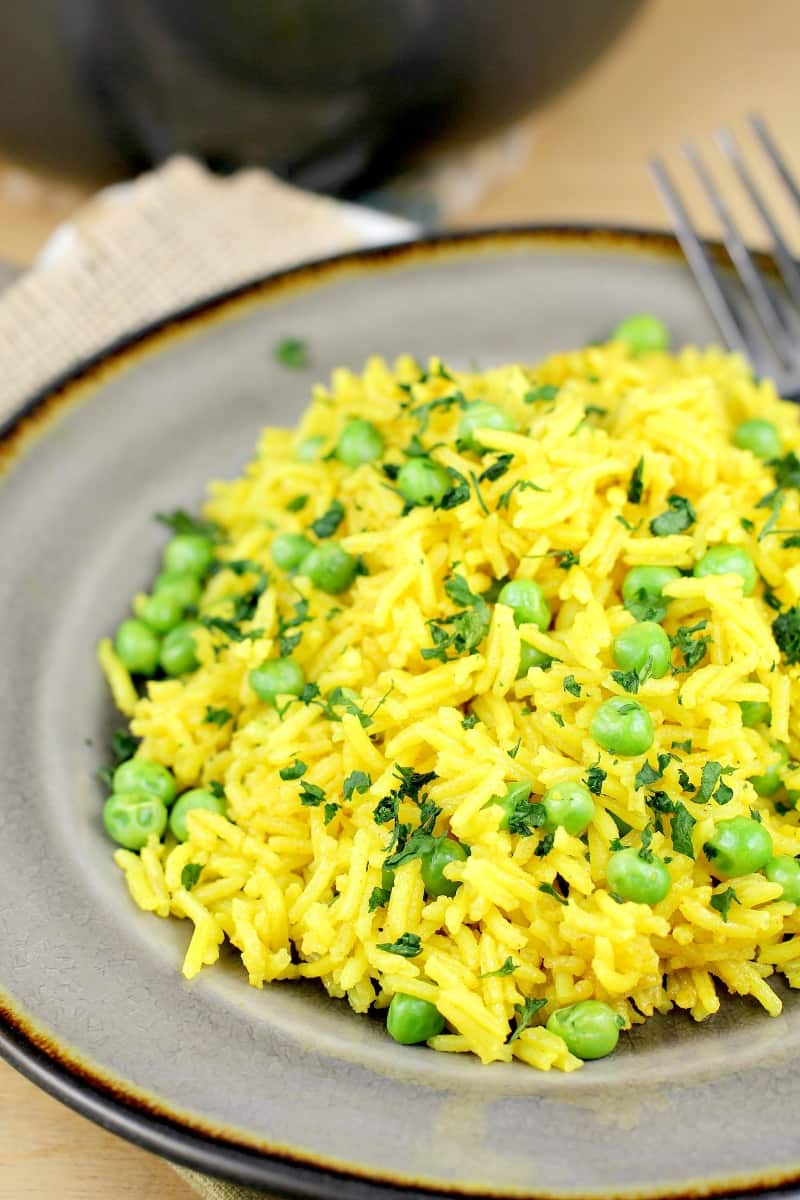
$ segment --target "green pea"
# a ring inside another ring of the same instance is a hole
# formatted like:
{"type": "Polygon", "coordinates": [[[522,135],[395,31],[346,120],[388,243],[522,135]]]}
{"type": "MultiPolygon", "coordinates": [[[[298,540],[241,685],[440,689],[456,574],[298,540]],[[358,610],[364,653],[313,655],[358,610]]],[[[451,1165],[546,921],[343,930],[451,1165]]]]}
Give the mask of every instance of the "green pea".
{"type": "Polygon", "coordinates": [[[584,832],[593,818],[595,809],[591,793],[582,783],[571,780],[564,780],[553,785],[546,790],[542,798],[546,814],[546,828],[553,832],[559,826],[564,828],[569,835],[578,836],[584,832]]]}
{"type": "Polygon", "coordinates": [[[541,667],[551,661],[548,656],[534,647],[525,640],[521,640],[520,645],[520,659],[517,674],[517,679],[525,677],[529,670],[535,667],[541,667]]]}
{"type": "Polygon", "coordinates": [[[774,753],[774,758],[764,773],[749,779],[759,796],[766,797],[773,795],[781,785],[781,772],[790,759],[787,747],[780,743],[772,743],[772,749],[774,753]]]}
{"type": "Polygon", "coordinates": [[[195,640],[193,634],[197,627],[196,623],[186,622],[177,626],[166,635],[161,646],[160,657],[160,665],[167,675],[174,677],[187,674],[197,669],[199,662],[197,656],[195,640]]]}
{"type": "Polygon", "coordinates": [[[484,807],[492,805],[499,807],[503,812],[498,827],[504,830],[508,830],[509,819],[517,804],[528,799],[532,790],[532,783],[528,781],[522,781],[510,785],[502,796],[498,795],[492,797],[484,807]]]}
{"type": "Polygon", "coordinates": [[[167,824],[167,809],[162,800],[148,792],[140,791],[130,791],[120,794],[114,793],[107,800],[103,809],[103,820],[106,831],[111,839],[128,850],[140,850],[153,834],[160,839],[167,824]]]}
{"type": "Polygon", "coordinates": [[[180,842],[185,842],[189,835],[186,820],[187,813],[196,810],[206,810],[223,815],[227,812],[225,800],[205,788],[196,788],[182,794],[175,802],[169,815],[169,828],[175,838],[180,842]]]}
{"type": "Polygon", "coordinates": [[[180,604],[182,611],[197,605],[202,591],[200,582],[196,576],[190,573],[171,571],[162,571],[157,577],[153,586],[154,595],[168,594],[173,596],[180,604]]]}
{"type": "Polygon", "coordinates": [[[326,439],[322,436],[309,436],[298,443],[295,452],[296,459],[300,462],[305,463],[310,463],[315,461],[319,458],[326,439]]]}
{"type": "Polygon", "coordinates": [[[593,738],[602,748],[614,754],[629,757],[645,753],[652,745],[654,738],[654,729],[649,712],[636,700],[621,696],[610,698],[599,706],[591,722],[590,730],[593,738]]]}
{"type": "Polygon", "coordinates": [[[172,773],[162,765],[143,759],[133,758],[119,765],[114,772],[113,781],[113,791],[117,793],[138,792],[153,796],[162,801],[167,806],[171,805],[176,793],[176,785],[172,773]]]}
{"type": "Polygon", "coordinates": [[[517,428],[516,422],[504,410],[489,402],[481,400],[476,400],[465,406],[459,425],[459,442],[466,448],[478,451],[484,449],[476,438],[476,432],[481,429],[487,429],[512,432],[517,428]]]}
{"type": "Polygon", "coordinates": [[[307,556],[314,548],[314,543],[303,534],[293,533],[284,533],[277,536],[272,543],[270,550],[271,557],[276,565],[284,571],[294,571],[299,567],[307,556]]]}
{"type": "Polygon", "coordinates": [[[358,560],[344,550],[338,542],[327,541],[322,544],[315,546],[304,559],[301,565],[301,573],[309,579],[313,585],[326,593],[336,595],[350,587],[358,571],[358,560]]]}
{"type": "Polygon", "coordinates": [[[606,1004],[596,1000],[586,1000],[554,1011],[547,1021],[546,1028],[564,1040],[571,1054],[583,1060],[595,1060],[611,1054],[618,1043],[620,1029],[625,1022],[606,1004]]]}
{"type": "Polygon", "coordinates": [[[800,903],[800,863],[797,859],[787,855],[781,855],[770,859],[764,869],[764,873],[769,882],[778,883],[782,888],[782,898],[796,905],[800,903]]]}
{"type": "Polygon", "coordinates": [[[439,505],[453,485],[450,476],[445,468],[426,457],[414,457],[407,460],[399,470],[396,483],[400,494],[409,505],[416,506],[439,505]]]}
{"type": "Polygon", "coordinates": [[[612,655],[617,666],[625,671],[648,672],[653,678],[662,678],[670,668],[672,648],[669,637],[660,625],[652,621],[641,621],[628,626],[620,631],[612,641],[612,655]]]}
{"type": "Polygon", "coordinates": [[[715,575],[737,574],[743,578],[743,593],[748,596],[754,591],[758,578],[758,573],[752,559],[746,550],[736,546],[718,545],[707,550],[694,566],[693,573],[695,577],[704,577],[715,575]]]}
{"type": "Polygon", "coordinates": [[[612,339],[625,342],[633,354],[637,354],[652,351],[663,351],[668,349],[670,342],[670,332],[665,323],[653,314],[642,313],[631,315],[619,322],[612,332],[612,339]]]}
{"type": "Polygon", "coordinates": [[[760,725],[768,725],[771,723],[772,715],[771,707],[768,702],[760,701],[745,701],[739,703],[743,726],[751,728],[760,725]]]}
{"type": "Polygon", "coordinates": [[[155,673],[159,662],[160,640],[144,621],[132,617],[123,621],[118,628],[115,637],[115,649],[120,660],[130,673],[149,677],[155,673]]]}
{"type": "Polygon", "coordinates": [[[287,657],[267,660],[249,673],[250,685],[260,700],[268,705],[274,705],[278,696],[301,696],[306,682],[302,667],[293,658],[287,657]]]}
{"type": "Polygon", "coordinates": [[[336,455],[342,463],[350,467],[356,467],[361,464],[372,462],[381,457],[384,450],[384,438],[375,425],[365,419],[355,418],[347,422],[340,435],[336,449],[336,455]]]}
{"type": "Polygon", "coordinates": [[[527,579],[516,579],[508,582],[501,589],[498,595],[497,602],[511,607],[514,613],[514,621],[516,626],[529,623],[534,624],[541,630],[546,630],[550,623],[551,615],[548,603],[541,587],[537,582],[527,579]]]}
{"type": "Polygon", "coordinates": [[[625,608],[639,621],[646,622],[663,620],[670,599],[663,596],[663,587],[682,576],[680,570],[672,566],[633,566],[627,573],[622,585],[622,595],[625,608]]]}
{"type": "Polygon", "coordinates": [[[163,561],[166,570],[192,574],[199,578],[206,575],[214,560],[214,543],[208,538],[198,534],[184,534],[173,537],[164,550],[163,561]]]}
{"type": "Polygon", "coordinates": [[[753,418],[742,421],[736,428],[733,435],[733,444],[741,449],[748,450],[760,459],[767,460],[778,458],[781,452],[781,439],[776,426],[770,421],[760,418],[753,418]]]}
{"type": "Polygon", "coordinates": [[[762,823],[752,818],[738,817],[718,822],[714,833],[704,847],[713,874],[723,879],[749,874],[761,870],[772,856],[773,848],[772,838],[762,823]]]}
{"type": "Polygon", "coordinates": [[[165,634],[181,622],[184,609],[178,598],[170,592],[163,589],[146,598],[142,605],[140,617],[155,633],[165,634]]]}
{"type": "Polygon", "coordinates": [[[388,1010],[386,1024],[388,1033],[397,1042],[404,1045],[410,1045],[424,1042],[441,1033],[446,1025],[444,1019],[433,1004],[422,999],[398,992],[393,996],[388,1010]]]}
{"type": "Polygon", "coordinates": [[[671,887],[671,878],[668,870],[662,859],[654,855],[643,858],[636,848],[627,848],[611,854],[607,868],[607,881],[609,890],[627,900],[645,904],[654,905],[664,899],[671,887]]]}
{"type": "Polygon", "coordinates": [[[435,898],[441,896],[453,897],[461,885],[460,881],[448,879],[443,872],[450,863],[467,860],[469,853],[469,849],[454,839],[445,836],[433,839],[431,847],[421,855],[421,874],[424,886],[428,895],[435,898]]]}

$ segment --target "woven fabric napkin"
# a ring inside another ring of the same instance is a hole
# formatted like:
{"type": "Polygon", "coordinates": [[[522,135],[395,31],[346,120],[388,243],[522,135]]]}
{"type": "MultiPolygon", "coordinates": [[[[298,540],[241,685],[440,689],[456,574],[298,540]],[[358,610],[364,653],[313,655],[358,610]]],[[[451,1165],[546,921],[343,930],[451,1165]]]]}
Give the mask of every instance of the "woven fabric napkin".
{"type": "MultiPolygon", "coordinates": [[[[115,341],[204,297],[296,262],[368,244],[401,240],[416,232],[412,223],[299,191],[261,170],[249,169],[222,180],[188,158],[176,158],[138,181],[102,191],[50,240],[34,266],[0,294],[0,424],[24,402],[58,377],[115,341]]],[[[206,1200],[252,1200],[258,1193],[176,1167],[181,1176],[206,1200]]]]}
{"type": "Polygon", "coordinates": [[[52,380],[120,338],[203,297],[296,262],[367,244],[403,239],[415,231],[409,222],[301,191],[258,169],[247,169],[227,178],[216,177],[191,159],[179,157],[136,181],[102,191],[53,237],[35,265],[1,295],[0,308],[0,420],[52,380]]]}

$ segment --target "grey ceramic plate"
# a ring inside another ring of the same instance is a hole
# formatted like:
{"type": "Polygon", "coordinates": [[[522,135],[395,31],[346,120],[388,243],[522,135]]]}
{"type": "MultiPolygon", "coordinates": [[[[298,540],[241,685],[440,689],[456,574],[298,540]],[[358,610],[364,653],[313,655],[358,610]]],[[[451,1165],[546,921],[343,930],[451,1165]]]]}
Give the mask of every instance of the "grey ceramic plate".
{"type": "Polygon", "coordinates": [[[598,337],[631,310],[656,309],[673,327],[678,342],[714,340],[716,332],[672,242],[657,236],[535,230],[471,236],[346,257],[267,280],[149,332],[40,398],[5,433],[0,515],[5,551],[0,587],[0,768],[3,786],[0,813],[0,1051],[51,1092],[121,1134],[186,1163],[291,1195],[375,1197],[393,1189],[518,1196],[648,1196],[767,1187],[799,1176],[796,1109],[800,1094],[800,1006],[789,1000],[785,1016],[770,1021],[750,1002],[735,1000],[702,1027],[681,1016],[659,1019],[623,1038],[618,1054],[567,1077],[394,1046],[379,1025],[312,990],[286,984],[255,992],[233,965],[216,968],[187,985],[178,974],[188,928],[138,912],[127,896],[98,821],[102,794],[92,778],[115,720],[94,660],[94,645],[126,612],[129,598],[154,572],[163,534],[150,518],[156,510],[199,502],[206,479],[239,471],[264,422],[293,422],[313,381],[341,363],[359,366],[369,353],[440,354],[452,364],[528,359],[598,337]],[[311,346],[312,369],[291,372],[275,363],[270,350],[284,335],[302,335],[311,346]]]}

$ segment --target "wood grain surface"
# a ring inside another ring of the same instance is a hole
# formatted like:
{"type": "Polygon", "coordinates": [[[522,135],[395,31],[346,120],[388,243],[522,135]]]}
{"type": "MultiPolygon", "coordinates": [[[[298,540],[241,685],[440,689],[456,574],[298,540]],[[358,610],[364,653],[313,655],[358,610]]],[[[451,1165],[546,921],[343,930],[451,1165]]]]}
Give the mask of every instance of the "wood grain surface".
{"type": "MultiPolygon", "coordinates": [[[[530,119],[531,149],[527,165],[463,217],[462,223],[578,220],[664,226],[665,222],[644,167],[647,155],[656,150],[678,165],[682,140],[690,135],[715,155],[711,135],[717,125],[729,121],[747,143],[745,117],[753,108],[766,115],[796,168],[800,169],[800,106],[797,102],[796,57],[800,34],[800,4],[791,0],[651,0],[620,41],[582,79],[530,119]]],[[[39,1091],[0,1062],[0,1197],[4,1200],[37,1200],[56,1194],[60,1200],[187,1200],[194,1194],[165,1163],[95,1127],[39,1091]]],[[[44,179],[0,158],[0,255],[21,263],[29,262],[51,231],[89,194],[81,186],[44,179]]],[[[762,240],[757,223],[742,206],[742,222],[753,240],[762,240]]],[[[697,205],[704,227],[712,227],[707,213],[697,205]]],[[[778,210],[789,219],[788,209],[779,201],[778,210]]]]}

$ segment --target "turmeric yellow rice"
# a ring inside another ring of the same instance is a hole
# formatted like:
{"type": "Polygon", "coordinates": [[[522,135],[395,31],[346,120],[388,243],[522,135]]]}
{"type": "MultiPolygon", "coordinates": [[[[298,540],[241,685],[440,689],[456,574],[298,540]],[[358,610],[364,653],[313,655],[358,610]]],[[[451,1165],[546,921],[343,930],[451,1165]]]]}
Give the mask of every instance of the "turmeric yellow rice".
{"type": "Polygon", "coordinates": [[[800,987],[800,762],[800,433],[795,410],[739,358],[716,349],[637,353],[621,339],[525,365],[461,371],[439,362],[369,360],[362,374],[335,370],[329,389],[318,384],[296,430],[267,428],[241,478],[211,483],[200,522],[176,513],[163,575],[98,654],[133,739],[120,738],[105,820],[134,903],[159,916],[185,918],[191,929],[182,972],[188,979],[215,963],[226,938],[240,956],[251,986],[313,978],[359,1013],[388,1008],[391,1036],[441,1050],[568,1071],[613,1049],[619,1030],[677,1006],[700,1022],[715,1013],[725,992],[753,998],[773,1017],[782,1011],[773,973],[800,987]]]}

